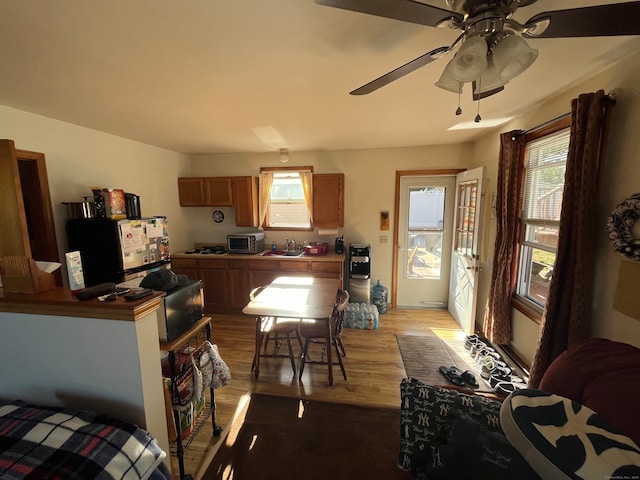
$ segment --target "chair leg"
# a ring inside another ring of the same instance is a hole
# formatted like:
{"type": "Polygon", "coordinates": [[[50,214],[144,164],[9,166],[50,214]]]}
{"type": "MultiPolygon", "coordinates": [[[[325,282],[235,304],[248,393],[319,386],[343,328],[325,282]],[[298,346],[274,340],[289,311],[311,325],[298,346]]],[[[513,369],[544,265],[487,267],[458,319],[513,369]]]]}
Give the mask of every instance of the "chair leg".
{"type": "Polygon", "coordinates": [[[334,341],[333,343],[334,343],[336,354],[340,368],[342,372],[344,379],[347,380],[347,376],[343,361],[342,356],[339,350],[338,341],[334,341]]]}
{"type": "Polygon", "coordinates": [[[304,369],[308,352],[309,340],[305,338],[304,346],[303,344],[301,359],[299,373],[299,379],[301,382],[304,369]]]}
{"type": "Polygon", "coordinates": [[[344,345],[340,337],[339,336],[336,340],[338,346],[343,357],[346,357],[346,351],[344,347],[344,345]]]}
{"type": "Polygon", "coordinates": [[[290,334],[286,334],[286,339],[289,352],[290,361],[291,363],[294,375],[294,377],[296,373],[295,358],[293,351],[291,339],[290,334]]]}

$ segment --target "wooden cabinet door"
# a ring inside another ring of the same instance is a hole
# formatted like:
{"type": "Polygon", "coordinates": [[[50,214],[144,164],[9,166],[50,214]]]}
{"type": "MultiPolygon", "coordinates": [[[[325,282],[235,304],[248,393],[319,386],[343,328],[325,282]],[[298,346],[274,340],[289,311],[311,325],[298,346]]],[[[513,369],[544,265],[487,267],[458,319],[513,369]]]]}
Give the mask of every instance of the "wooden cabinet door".
{"type": "Polygon", "coordinates": [[[174,273],[179,274],[183,274],[187,276],[191,280],[196,280],[200,279],[198,274],[197,259],[171,259],[171,269],[174,273]]]}
{"type": "Polygon", "coordinates": [[[257,177],[245,176],[239,177],[232,177],[233,203],[235,214],[235,222],[237,226],[243,226],[254,227],[258,226],[258,181],[257,177]]]}
{"type": "Polygon", "coordinates": [[[211,206],[232,206],[232,177],[206,177],[204,180],[204,185],[206,205],[211,206]]]}
{"type": "Polygon", "coordinates": [[[256,287],[269,285],[272,281],[280,275],[278,270],[279,266],[279,262],[272,260],[250,260],[248,268],[249,272],[249,291],[256,287]]]}
{"type": "Polygon", "coordinates": [[[324,278],[338,278],[343,284],[343,272],[344,266],[343,262],[335,261],[319,261],[313,262],[312,260],[311,265],[311,270],[310,274],[315,277],[324,278]]]}
{"type": "Polygon", "coordinates": [[[249,285],[249,277],[247,267],[247,261],[243,260],[228,260],[228,279],[229,293],[228,306],[231,311],[239,311],[248,303],[250,290],[249,285]]]}
{"type": "Polygon", "coordinates": [[[344,226],[344,174],[313,174],[313,225],[317,228],[336,228],[344,226]]]}
{"type": "Polygon", "coordinates": [[[216,312],[227,312],[228,296],[226,262],[223,260],[199,260],[199,273],[203,284],[205,313],[216,312]]]}
{"type": "Polygon", "coordinates": [[[204,179],[201,177],[183,177],[178,179],[179,201],[181,207],[206,206],[204,179]]]}

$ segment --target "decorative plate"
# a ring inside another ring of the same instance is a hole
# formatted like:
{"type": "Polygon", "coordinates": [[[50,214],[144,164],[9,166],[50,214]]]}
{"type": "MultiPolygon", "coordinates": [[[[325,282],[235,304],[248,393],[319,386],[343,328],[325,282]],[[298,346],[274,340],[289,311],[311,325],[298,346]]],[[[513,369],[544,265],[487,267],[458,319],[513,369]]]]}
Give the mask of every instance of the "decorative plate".
{"type": "Polygon", "coordinates": [[[214,210],[212,213],[212,219],[214,223],[218,223],[219,224],[223,222],[225,217],[223,212],[219,210],[214,210]]]}
{"type": "Polygon", "coordinates": [[[635,222],[640,216],[640,193],[636,193],[629,197],[616,207],[607,218],[607,228],[608,236],[612,243],[615,250],[633,260],[640,261],[640,238],[636,238],[634,234],[634,226],[635,222]]]}

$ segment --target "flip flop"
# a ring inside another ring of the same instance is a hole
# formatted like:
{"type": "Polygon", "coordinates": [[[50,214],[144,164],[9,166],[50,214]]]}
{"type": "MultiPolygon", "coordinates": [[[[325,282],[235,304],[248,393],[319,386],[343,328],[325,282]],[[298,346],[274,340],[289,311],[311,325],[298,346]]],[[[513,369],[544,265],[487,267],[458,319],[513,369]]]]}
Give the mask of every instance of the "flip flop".
{"type": "Polygon", "coordinates": [[[448,368],[444,366],[440,366],[439,369],[440,373],[444,376],[451,382],[455,385],[464,387],[465,383],[461,376],[462,372],[455,367],[448,368]],[[452,371],[454,368],[457,372],[452,371]]]}
{"type": "Polygon", "coordinates": [[[470,370],[466,370],[461,374],[461,378],[469,385],[473,388],[477,388],[480,386],[479,385],[474,375],[470,370]]]}

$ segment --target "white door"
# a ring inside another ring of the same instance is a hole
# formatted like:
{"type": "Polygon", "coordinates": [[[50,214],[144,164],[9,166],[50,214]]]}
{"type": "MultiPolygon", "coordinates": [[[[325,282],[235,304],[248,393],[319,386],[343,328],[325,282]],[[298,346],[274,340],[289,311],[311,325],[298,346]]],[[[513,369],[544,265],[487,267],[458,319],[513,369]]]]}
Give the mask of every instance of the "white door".
{"type": "Polygon", "coordinates": [[[482,231],[482,207],[484,203],[484,194],[483,187],[485,167],[479,167],[474,169],[457,174],[453,247],[451,259],[451,269],[448,308],[450,313],[466,333],[473,333],[474,328],[477,297],[477,281],[479,269],[478,264],[482,231]]]}
{"type": "Polygon", "coordinates": [[[400,204],[398,226],[397,295],[396,303],[400,307],[446,308],[448,296],[455,194],[455,176],[402,176],[400,182],[400,204]]]}

